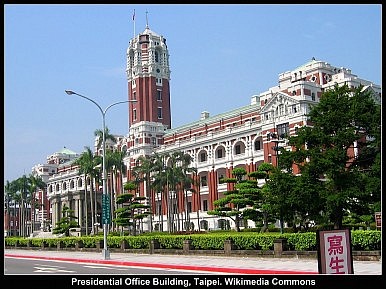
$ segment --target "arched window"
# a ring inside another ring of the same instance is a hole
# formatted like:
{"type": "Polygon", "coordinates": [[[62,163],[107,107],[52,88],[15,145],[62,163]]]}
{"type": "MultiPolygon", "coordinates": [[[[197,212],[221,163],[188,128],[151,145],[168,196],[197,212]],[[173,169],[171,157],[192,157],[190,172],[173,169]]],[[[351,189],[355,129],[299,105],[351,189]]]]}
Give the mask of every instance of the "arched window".
{"type": "Polygon", "coordinates": [[[204,151],[200,153],[199,157],[199,161],[202,162],[208,161],[207,160],[207,153],[204,151]]]}
{"type": "Polygon", "coordinates": [[[256,151],[261,150],[261,139],[256,139],[258,140],[255,140],[254,144],[254,148],[256,151]]]}
{"type": "Polygon", "coordinates": [[[208,230],[208,221],[206,220],[201,220],[200,223],[200,229],[208,230]]]}

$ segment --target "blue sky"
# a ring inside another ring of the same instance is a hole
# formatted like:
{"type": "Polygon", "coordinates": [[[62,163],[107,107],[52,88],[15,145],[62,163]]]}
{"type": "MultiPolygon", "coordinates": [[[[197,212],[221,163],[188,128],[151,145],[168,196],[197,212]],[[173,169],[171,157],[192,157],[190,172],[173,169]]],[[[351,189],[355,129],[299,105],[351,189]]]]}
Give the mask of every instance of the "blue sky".
{"type": "MultiPolygon", "coordinates": [[[[102,116],[95,105],[77,96],[69,96],[63,91],[69,89],[92,98],[104,108],[115,101],[127,100],[126,52],[130,38],[144,30],[146,25],[146,9],[150,29],[166,38],[170,56],[172,128],[198,120],[202,111],[209,111],[212,116],[249,104],[251,96],[263,92],[276,85],[280,73],[294,69],[315,57],[336,66],[349,68],[359,77],[381,85],[381,5],[304,5],[220,4],[216,5],[196,4],[102,4],[96,5],[74,4],[51,5],[45,4],[4,4],[4,107],[5,111],[4,128],[4,179],[10,181],[29,173],[34,165],[46,163],[47,156],[65,147],[81,154],[85,146],[94,147],[94,130],[102,128],[102,116]],[[135,8],[135,27],[131,17],[135,8]]],[[[125,103],[109,109],[106,115],[106,124],[112,133],[124,135],[128,134],[128,108],[125,103]]]]}

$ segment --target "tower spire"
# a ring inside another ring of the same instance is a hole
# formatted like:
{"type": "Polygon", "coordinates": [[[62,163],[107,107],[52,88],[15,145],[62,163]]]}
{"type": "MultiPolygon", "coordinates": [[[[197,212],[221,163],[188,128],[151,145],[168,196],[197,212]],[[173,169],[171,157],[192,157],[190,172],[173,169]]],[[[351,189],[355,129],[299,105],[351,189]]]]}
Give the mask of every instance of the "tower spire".
{"type": "Polygon", "coordinates": [[[146,28],[149,28],[148,21],[148,12],[146,9],[146,28]]]}

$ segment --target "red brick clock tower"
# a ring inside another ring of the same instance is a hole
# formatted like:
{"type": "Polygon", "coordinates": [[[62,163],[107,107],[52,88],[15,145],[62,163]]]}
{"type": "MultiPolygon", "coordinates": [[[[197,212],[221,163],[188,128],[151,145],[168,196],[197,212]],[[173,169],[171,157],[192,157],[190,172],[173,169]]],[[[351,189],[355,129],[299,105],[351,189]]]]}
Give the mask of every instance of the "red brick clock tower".
{"type": "Polygon", "coordinates": [[[141,155],[150,155],[154,150],[154,148],[162,144],[164,131],[171,128],[170,94],[169,79],[170,81],[169,55],[165,38],[149,29],[148,24],[144,31],[131,39],[127,51],[127,65],[126,69],[128,81],[128,96],[129,100],[137,100],[137,102],[129,104],[129,123],[128,152],[132,160],[136,159],[141,155]]]}

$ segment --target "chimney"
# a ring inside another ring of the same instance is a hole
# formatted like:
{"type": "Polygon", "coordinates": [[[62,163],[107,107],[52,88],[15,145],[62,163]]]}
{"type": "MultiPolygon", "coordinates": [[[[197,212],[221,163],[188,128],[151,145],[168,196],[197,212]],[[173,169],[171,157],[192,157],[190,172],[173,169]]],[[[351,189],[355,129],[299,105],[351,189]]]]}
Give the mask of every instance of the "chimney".
{"type": "Polygon", "coordinates": [[[201,116],[200,120],[203,120],[209,118],[209,112],[205,111],[203,111],[202,113],[201,111],[201,116]]]}

